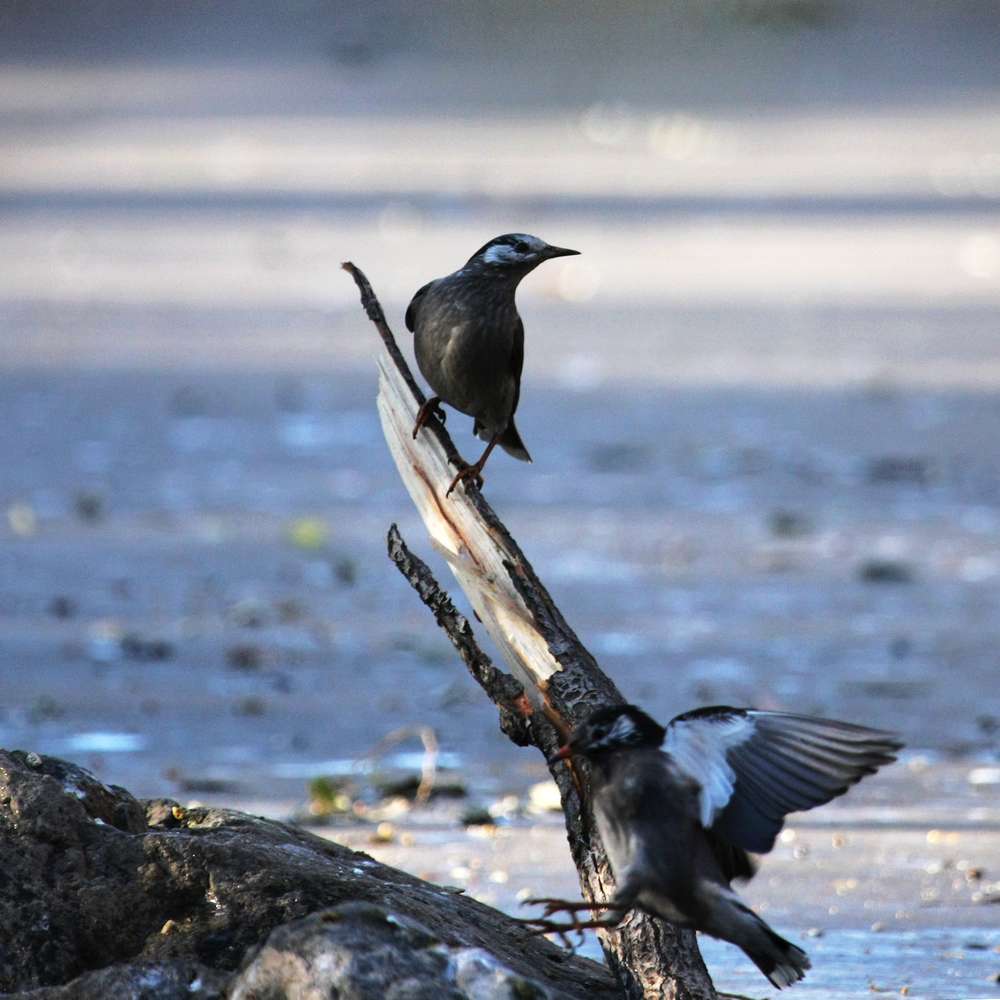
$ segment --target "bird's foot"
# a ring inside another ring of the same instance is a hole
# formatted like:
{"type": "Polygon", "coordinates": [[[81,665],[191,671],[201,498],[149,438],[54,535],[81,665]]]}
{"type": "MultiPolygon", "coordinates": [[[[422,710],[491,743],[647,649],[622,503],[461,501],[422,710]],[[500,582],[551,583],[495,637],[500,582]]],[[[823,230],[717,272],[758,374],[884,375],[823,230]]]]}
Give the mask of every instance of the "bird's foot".
{"type": "Polygon", "coordinates": [[[525,899],[522,905],[537,906],[544,906],[543,916],[548,917],[557,912],[573,913],[586,911],[603,910],[621,910],[621,905],[614,902],[583,901],[569,901],[558,898],[543,897],[525,899]]]}
{"type": "Polygon", "coordinates": [[[440,397],[436,396],[427,399],[421,406],[418,412],[412,434],[412,436],[415,440],[421,428],[427,423],[431,416],[435,416],[443,425],[446,421],[446,415],[445,411],[441,405],[440,397]]]}
{"type": "Polygon", "coordinates": [[[567,949],[573,951],[584,943],[583,930],[595,928],[611,929],[617,927],[623,915],[621,906],[611,902],[606,903],[594,902],[573,902],[555,898],[537,898],[525,900],[525,905],[544,905],[543,915],[539,917],[515,918],[515,922],[523,926],[533,935],[556,934],[567,949]],[[575,915],[579,912],[601,910],[613,911],[608,916],[583,919],[575,915]],[[547,919],[557,912],[565,912],[571,915],[570,920],[563,922],[547,919]],[[576,934],[578,939],[575,943],[570,939],[570,934],[576,934]]]}
{"type": "Polygon", "coordinates": [[[484,481],[481,474],[482,464],[478,462],[472,465],[468,465],[459,470],[451,482],[446,492],[446,497],[450,495],[461,480],[462,481],[471,480],[477,489],[481,489],[484,481]]]}

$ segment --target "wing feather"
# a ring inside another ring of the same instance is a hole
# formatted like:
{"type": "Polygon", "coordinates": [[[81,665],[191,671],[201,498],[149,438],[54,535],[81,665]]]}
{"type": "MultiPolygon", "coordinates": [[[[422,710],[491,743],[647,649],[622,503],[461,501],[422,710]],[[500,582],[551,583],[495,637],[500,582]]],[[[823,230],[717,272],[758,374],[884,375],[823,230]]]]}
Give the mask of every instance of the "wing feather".
{"type": "Polygon", "coordinates": [[[412,298],[407,308],[405,315],[405,325],[409,331],[415,332],[416,318],[420,303],[424,295],[434,282],[431,281],[419,288],[412,298]]]}
{"type": "Polygon", "coordinates": [[[513,336],[510,369],[515,382],[515,387],[511,412],[511,419],[516,412],[519,401],[521,380],[524,358],[524,327],[519,315],[517,319],[513,336]]]}
{"type": "Polygon", "coordinates": [[[664,748],[701,786],[699,806],[702,825],[724,841],[748,851],[762,853],[770,851],[788,813],[813,808],[839,796],[864,777],[893,760],[903,744],[895,735],[853,724],[786,713],[717,706],[683,714],[669,724],[664,748]]]}

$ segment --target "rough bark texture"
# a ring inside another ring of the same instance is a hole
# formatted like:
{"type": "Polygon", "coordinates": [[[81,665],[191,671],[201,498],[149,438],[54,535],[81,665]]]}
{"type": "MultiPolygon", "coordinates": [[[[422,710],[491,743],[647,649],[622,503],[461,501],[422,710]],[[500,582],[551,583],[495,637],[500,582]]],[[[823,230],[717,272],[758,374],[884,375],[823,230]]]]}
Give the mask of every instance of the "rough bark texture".
{"type": "MultiPolygon", "coordinates": [[[[500,710],[502,729],[518,744],[532,743],[548,756],[564,733],[598,707],[625,700],[575,635],[513,538],[477,488],[464,484],[446,499],[445,493],[456,468],[464,464],[442,423],[433,418],[414,440],[411,431],[417,412],[425,399],[396,343],[377,298],[364,274],[351,263],[343,264],[360,289],[362,305],[381,336],[379,410],[386,439],[402,479],[424,521],[435,547],[442,553],[514,676],[502,674],[477,646],[467,621],[456,611],[427,568],[406,547],[395,526],[389,534],[389,554],[444,629],[478,682],[500,710]]],[[[613,932],[600,932],[605,953],[628,999],[708,1000],[717,996],[698,951],[694,933],[634,912],[613,932]]],[[[561,764],[551,770],[560,789],[570,847],[585,898],[604,901],[614,893],[613,877],[591,819],[586,767],[571,769],[561,764]]]]}
{"type": "Polygon", "coordinates": [[[78,766],[30,753],[0,751],[0,991],[39,1000],[103,1000],[107,997],[184,998],[303,996],[325,984],[337,996],[411,998],[541,996],[610,1000],[619,992],[608,970],[531,936],[500,912],[293,827],[227,810],[182,807],[165,799],[141,803],[123,789],[106,786],[78,766]],[[409,971],[393,978],[392,967],[409,971]]]}

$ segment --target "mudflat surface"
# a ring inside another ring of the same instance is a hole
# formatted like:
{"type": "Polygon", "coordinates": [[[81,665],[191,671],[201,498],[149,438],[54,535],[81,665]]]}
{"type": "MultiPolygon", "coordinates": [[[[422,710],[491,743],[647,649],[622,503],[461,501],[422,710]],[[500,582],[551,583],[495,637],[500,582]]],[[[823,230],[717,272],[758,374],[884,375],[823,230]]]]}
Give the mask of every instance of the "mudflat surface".
{"type": "MultiPolygon", "coordinates": [[[[487,493],[581,636],[625,693],[659,717],[719,701],[822,713],[901,731],[909,747],[901,763],[822,811],[800,818],[745,894],[815,958],[801,994],[837,1000],[881,989],[931,998],[998,997],[1000,841],[997,660],[1000,587],[1000,77],[991,4],[824,3],[616,6],[614,14],[555,5],[439,6],[417,17],[407,6],[217,6],[196,16],[166,4],[12,5],[0,15],[0,744],[65,755],[139,795],[173,794],[285,816],[304,808],[310,778],[346,772],[391,730],[429,724],[469,794],[463,804],[391,814],[393,841],[368,850],[514,910],[520,892],[571,893],[576,885],[557,819],[521,810],[544,768],[497,733],[493,713],[383,554],[390,522],[439,570],[383,447],[374,407],[374,335],[339,264],[349,257],[368,273],[398,333],[408,296],[501,231],[525,230],[584,252],[532,274],[519,293],[528,350],[519,423],[536,463],[491,460],[487,493]],[[503,802],[510,819],[490,835],[456,822],[465,807],[503,802]]],[[[767,985],[735,950],[705,944],[718,984],[757,997],[767,985]]],[[[449,420],[459,448],[475,453],[466,417],[449,420]]],[[[373,826],[350,824],[329,834],[366,844],[373,826]]],[[[410,740],[390,763],[419,765],[420,743],[410,740]]]]}

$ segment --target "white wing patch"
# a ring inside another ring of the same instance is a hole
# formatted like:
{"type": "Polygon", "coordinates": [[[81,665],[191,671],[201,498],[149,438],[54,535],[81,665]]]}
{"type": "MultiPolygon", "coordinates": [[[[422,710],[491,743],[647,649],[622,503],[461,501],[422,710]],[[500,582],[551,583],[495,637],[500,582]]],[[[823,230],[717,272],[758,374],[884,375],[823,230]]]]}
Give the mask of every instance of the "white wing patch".
{"type": "Polygon", "coordinates": [[[700,822],[705,829],[711,827],[719,813],[725,808],[733,794],[736,776],[726,757],[729,750],[753,736],[754,726],[751,720],[740,716],[731,716],[718,719],[694,719],[672,724],[668,729],[663,748],[679,766],[700,784],[699,802],[700,822]]]}

